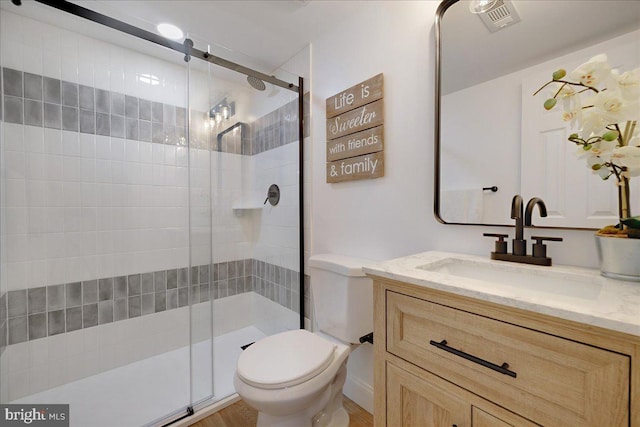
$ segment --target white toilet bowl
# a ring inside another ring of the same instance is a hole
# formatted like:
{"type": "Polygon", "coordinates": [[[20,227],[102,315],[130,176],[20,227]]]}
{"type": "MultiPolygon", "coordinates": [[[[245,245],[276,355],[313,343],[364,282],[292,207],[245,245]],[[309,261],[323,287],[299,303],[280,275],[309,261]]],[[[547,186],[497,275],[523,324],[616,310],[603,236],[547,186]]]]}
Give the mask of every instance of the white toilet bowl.
{"type": "Polygon", "coordinates": [[[320,333],[315,334],[305,330],[294,330],[273,335],[259,341],[246,349],[240,356],[234,382],[236,390],[245,402],[259,411],[257,426],[300,427],[348,427],[349,418],[342,404],[342,390],[346,377],[346,364],[350,347],[320,333]]]}
{"type": "Polygon", "coordinates": [[[347,360],[352,344],[357,345],[360,337],[373,331],[373,281],[365,275],[361,268],[372,261],[333,254],[318,254],[309,257],[309,269],[315,317],[319,332],[314,333],[304,330],[287,331],[264,338],[246,349],[239,358],[234,382],[237,392],[246,403],[259,411],[257,426],[298,427],[348,427],[349,417],[342,403],[342,391],[346,378],[347,360]]]}

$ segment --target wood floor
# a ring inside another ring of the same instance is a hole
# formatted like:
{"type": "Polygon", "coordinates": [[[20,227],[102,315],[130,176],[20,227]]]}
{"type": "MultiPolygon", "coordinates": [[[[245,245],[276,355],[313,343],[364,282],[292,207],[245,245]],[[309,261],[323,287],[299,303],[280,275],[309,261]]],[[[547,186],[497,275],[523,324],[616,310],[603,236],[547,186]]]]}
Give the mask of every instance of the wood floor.
{"type": "MultiPolygon", "coordinates": [[[[257,420],[257,411],[246,405],[242,400],[192,425],[191,427],[255,427],[257,420]]],[[[355,403],[347,398],[343,396],[345,408],[349,414],[350,420],[349,427],[373,427],[373,416],[355,403]]]]}

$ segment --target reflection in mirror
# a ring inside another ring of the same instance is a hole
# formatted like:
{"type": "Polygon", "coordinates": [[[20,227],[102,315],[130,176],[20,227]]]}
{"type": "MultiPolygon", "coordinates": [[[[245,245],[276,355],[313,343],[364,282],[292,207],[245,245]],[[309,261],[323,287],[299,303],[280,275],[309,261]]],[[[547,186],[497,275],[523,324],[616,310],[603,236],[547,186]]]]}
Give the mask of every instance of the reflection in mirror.
{"type": "MultiPolygon", "coordinates": [[[[587,167],[585,160],[576,156],[576,146],[566,139],[575,129],[561,119],[561,109],[544,111],[543,101],[552,94],[533,96],[534,92],[551,79],[552,72],[560,68],[570,71],[597,54],[605,53],[612,67],[625,71],[640,67],[640,1],[591,0],[519,1],[498,0],[487,13],[471,14],[468,1],[444,0],[438,11],[438,92],[436,119],[439,124],[436,143],[436,216],[446,223],[511,225],[509,205],[514,194],[520,194],[526,200],[537,195],[545,201],[549,214],[547,218],[533,218],[536,226],[572,228],[597,228],[617,222],[617,189],[613,179],[605,183],[587,167]],[[497,193],[482,189],[498,186],[497,193]]],[[[634,216],[640,214],[640,178],[631,179],[631,211],[634,216]]]]}

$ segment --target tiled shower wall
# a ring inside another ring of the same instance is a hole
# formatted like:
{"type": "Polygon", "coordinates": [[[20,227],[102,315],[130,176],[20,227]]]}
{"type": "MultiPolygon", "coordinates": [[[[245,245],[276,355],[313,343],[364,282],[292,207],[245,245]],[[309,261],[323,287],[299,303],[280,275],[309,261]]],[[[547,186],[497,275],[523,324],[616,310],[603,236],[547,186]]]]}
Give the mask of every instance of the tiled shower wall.
{"type": "MultiPolygon", "coordinates": [[[[127,318],[183,305],[185,292],[178,288],[143,293],[136,295],[136,275],[167,275],[188,263],[186,218],[187,198],[187,162],[184,144],[185,69],[2,11],[2,78],[4,98],[2,104],[7,194],[7,246],[13,249],[7,258],[7,283],[10,294],[0,293],[0,344],[17,342],[127,318]],[[98,285],[98,300],[93,303],[93,283],[98,285]],[[93,55],[96,50],[110,53],[106,57],[93,55]],[[76,304],[79,288],[83,304],[76,304]],[[114,286],[109,299],[109,283],[114,286]],[[123,285],[127,281],[126,299],[123,285]]],[[[249,224],[250,238],[265,242],[270,234],[283,241],[260,253],[251,276],[251,289],[298,312],[298,288],[291,288],[284,270],[294,274],[297,267],[297,216],[288,215],[286,234],[273,220],[280,217],[284,207],[297,198],[297,190],[288,194],[286,188],[293,181],[289,176],[283,186],[283,204],[259,215],[239,220],[249,224]]],[[[285,166],[298,162],[290,144],[287,156],[274,155],[276,151],[297,139],[297,100],[249,124],[249,141],[241,137],[240,146],[226,143],[232,135],[225,136],[220,155],[245,154],[238,162],[229,162],[230,168],[248,161],[255,163],[249,168],[235,168],[241,173],[254,170],[250,183],[278,181],[279,177],[264,181],[265,166],[272,173],[285,166]],[[258,157],[271,151],[273,159],[266,163],[258,157]]],[[[209,166],[207,150],[192,150],[193,187],[209,190],[203,179],[209,166]]],[[[219,264],[252,256],[253,246],[240,227],[237,250],[230,254],[212,254],[219,264]]],[[[206,148],[209,141],[198,119],[190,135],[194,146],[206,148]]],[[[222,284],[213,282],[213,294],[224,295],[222,284]]],[[[192,301],[200,301],[199,288],[192,288],[192,301]]],[[[254,185],[262,198],[264,184],[254,185]]]]}
{"type": "MultiPolygon", "coordinates": [[[[3,10],[0,19],[2,103],[2,232],[2,286],[0,294],[0,346],[75,330],[163,309],[162,293],[136,294],[134,278],[123,299],[122,279],[143,272],[176,269],[188,264],[188,189],[187,150],[185,146],[186,66],[177,65],[101,42],[3,10]]],[[[184,290],[165,291],[164,308],[184,299],[184,290]]],[[[196,146],[206,146],[201,132],[191,132],[196,146]]]]}

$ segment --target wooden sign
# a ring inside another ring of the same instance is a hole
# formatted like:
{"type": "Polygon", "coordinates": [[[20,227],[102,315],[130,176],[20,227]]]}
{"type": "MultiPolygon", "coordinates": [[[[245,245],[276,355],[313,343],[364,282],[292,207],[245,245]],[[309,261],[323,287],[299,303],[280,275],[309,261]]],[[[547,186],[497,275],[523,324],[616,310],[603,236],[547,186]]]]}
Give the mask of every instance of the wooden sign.
{"type": "Polygon", "coordinates": [[[366,129],[378,126],[383,124],[383,100],[379,100],[369,104],[365,105],[327,120],[326,126],[327,136],[329,140],[337,138],[366,129]]]}
{"type": "Polygon", "coordinates": [[[382,151],[384,147],[383,130],[383,125],[359,132],[340,138],[328,141],[327,144],[327,160],[329,162],[366,154],[382,151]]]}
{"type": "Polygon", "coordinates": [[[333,117],[343,112],[347,111],[383,98],[383,74],[381,73],[365,81],[355,85],[331,97],[326,100],[326,114],[327,118],[333,117]]]}
{"type": "Polygon", "coordinates": [[[350,158],[327,163],[327,169],[326,174],[328,183],[333,183],[361,179],[369,179],[378,178],[384,176],[384,151],[350,158]]]}
{"type": "Polygon", "coordinates": [[[327,158],[326,177],[327,183],[334,183],[353,180],[378,178],[384,176],[383,74],[379,74],[331,97],[326,100],[326,116],[327,158]]]}

